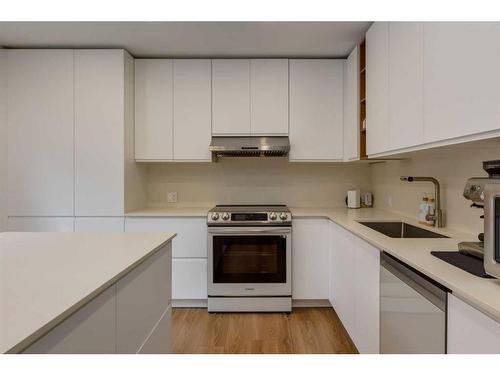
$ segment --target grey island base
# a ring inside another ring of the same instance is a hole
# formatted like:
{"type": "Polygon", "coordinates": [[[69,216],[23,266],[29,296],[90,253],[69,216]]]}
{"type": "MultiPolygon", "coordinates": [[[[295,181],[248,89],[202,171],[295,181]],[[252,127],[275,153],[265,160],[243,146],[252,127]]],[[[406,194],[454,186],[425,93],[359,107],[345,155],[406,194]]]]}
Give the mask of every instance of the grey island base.
{"type": "Polygon", "coordinates": [[[171,257],[171,241],[176,235],[172,233],[125,234],[40,233],[0,233],[0,352],[5,353],[169,353],[170,347],[171,257]]]}

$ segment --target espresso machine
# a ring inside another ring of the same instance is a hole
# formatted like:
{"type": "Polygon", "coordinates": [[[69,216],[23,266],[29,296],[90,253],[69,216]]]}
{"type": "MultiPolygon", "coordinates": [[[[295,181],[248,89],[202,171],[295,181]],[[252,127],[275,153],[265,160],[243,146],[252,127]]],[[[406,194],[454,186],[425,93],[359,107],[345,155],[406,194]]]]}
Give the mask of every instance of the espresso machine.
{"type": "MultiPolygon", "coordinates": [[[[483,169],[488,173],[489,177],[481,177],[471,178],[467,180],[464,190],[463,195],[466,199],[472,201],[471,207],[481,209],[481,213],[480,217],[484,219],[485,191],[486,184],[500,184],[500,160],[483,161],[483,169]]],[[[478,234],[478,242],[462,242],[458,244],[458,249],[460,253],[473,256],[483,260],[484,254],[484,232],[478,234]]]]}

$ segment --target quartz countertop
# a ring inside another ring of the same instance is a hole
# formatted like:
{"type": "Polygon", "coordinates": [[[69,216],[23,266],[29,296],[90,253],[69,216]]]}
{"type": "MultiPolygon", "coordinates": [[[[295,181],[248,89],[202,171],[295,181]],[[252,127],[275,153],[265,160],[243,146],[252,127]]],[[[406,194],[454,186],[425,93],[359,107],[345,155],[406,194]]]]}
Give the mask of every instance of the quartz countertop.
{"type": "Polygon", "coordinates": [[[86,233],[8,233],[0,233],[0,353],[15,352],[23,349],[126,274],[175,237],[175,233],[141,233],[94,234],[86,233]]]}
{"type": "MultiPolygon", "coordinates": [[[[500,323],[500,279],[483,279],[470,274],[433,256],[430,251],[457,251],[457,243],[464,241],[476,241],[477,239],[474,235],[452,230],[448,228],[431,228],[421,225],[414,219],[400,214],[374,208],[350,209],[345,208],[311,207],[289,207],[294,218],[308,218],[315,217],[328,219],[371,244],[375,247],[392,255],[450,289],[452,293],[500,323]],[[451,238],[390,238],[370,228],[358,223],[358,221],[371,221],[395,220],[401,221],[439,233],[449,236],[451,238]]],[[[201,207],[197,208],[164,208],[148,209],[132,212],[127,216],[159,216],[171,217],[180,216],[205,217],[210,207],[201,207]]]]}

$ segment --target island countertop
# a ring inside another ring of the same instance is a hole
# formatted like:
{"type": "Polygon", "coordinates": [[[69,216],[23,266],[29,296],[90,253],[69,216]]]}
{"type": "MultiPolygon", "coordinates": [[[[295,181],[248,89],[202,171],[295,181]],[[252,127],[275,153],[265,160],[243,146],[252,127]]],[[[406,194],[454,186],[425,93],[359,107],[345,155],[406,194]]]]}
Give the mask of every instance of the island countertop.
{"type": "Polygon", "coordinates": [[[16,352],[43,335],[82,306],[152,255],[175,237],[176,233],[118,233],[114,234],[82,233],[0,233],[0,352],[16,352]]]}

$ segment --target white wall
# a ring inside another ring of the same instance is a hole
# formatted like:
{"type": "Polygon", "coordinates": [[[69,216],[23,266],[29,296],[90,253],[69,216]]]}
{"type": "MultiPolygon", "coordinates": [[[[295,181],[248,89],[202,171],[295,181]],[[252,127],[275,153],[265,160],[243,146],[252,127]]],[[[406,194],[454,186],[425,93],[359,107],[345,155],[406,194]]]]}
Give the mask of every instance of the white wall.
{"type": "Polygon", "coordinates": [[[7,98],[6,94],[7,88],[7,83],[6,76],[7,78],[6,65],[6,52],[0,48],[0,232],[5,231],[7,227],[7,123],[6,102],[7,98]]]}
{"type": "Polygon", "coordinates": [[[285,159],[268,159],[238,158],[221,160],[217,163],[205,164],[184,163],[172,164],[150,164],[147,179],[148,205],[152,207],[173,206],[211,206],[215,204],[233,204],[237,203],[260,204],[286,204],[292,207],[344,206],[347,189],[358,188],[365,190],[370,187],[370,171],[367,164],[358,164],[354,165],[327,163],[290,163],[285,159]],[[167,204],[167,191],[176,191],[178,195],[178,204],[167,204]]]}
{"type": "Polygon", "coordinates": [[[424,176],[431,176],[437,178],[441,185],[441,195],[445,218],[445,226],[451,228],[477,235],[479,232],[483,232],[483,220],[478,217],[484,212],[479,209],[470,207],[471,202],[463,198],[463,190],[467,179],[471,177],[483,177],[488,175],[482,170],[482,161],[500,159],[500,140],[480,142],[447,149],[421,152],[413,154],[409,160],[393,161],[381,164],[371,165],[372,177],[371,181],[373,186],[375,198],[375,207],[388,209],[417,218],[420,202],[424,192],[434,193],[433,184],[424,182],[401,182],[399,177],[403,175],[424,176]],[[387,201],[392,197],[392,207],[387,201]]]}

